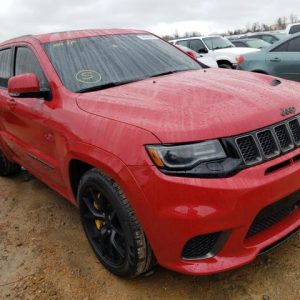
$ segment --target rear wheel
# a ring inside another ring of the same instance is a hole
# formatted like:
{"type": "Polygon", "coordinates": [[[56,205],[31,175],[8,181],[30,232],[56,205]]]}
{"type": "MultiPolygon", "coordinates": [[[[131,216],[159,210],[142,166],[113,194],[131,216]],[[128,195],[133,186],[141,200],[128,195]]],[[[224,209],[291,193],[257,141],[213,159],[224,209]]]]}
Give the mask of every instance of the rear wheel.
{"type": "Polygon", "coordinates": [[[91,245],[96,255],[101,262],[109,271],[118,276],[131,278],[147,272],[154,266],[154,257],[152,251],[141,227],[124,194],[116,183],[112,179],[95,169],[92,169],[83,176],[80,182],[78,190],[78,197],[81,219],[84,230],[91,245]]]}
{"type": "Polygon", "coordinates": [[[2,151],[0,149],[0,176],[7,176],[12,175],[18,173],[21,169],[20,165],[17,164],[8,160],[2,151]]]}

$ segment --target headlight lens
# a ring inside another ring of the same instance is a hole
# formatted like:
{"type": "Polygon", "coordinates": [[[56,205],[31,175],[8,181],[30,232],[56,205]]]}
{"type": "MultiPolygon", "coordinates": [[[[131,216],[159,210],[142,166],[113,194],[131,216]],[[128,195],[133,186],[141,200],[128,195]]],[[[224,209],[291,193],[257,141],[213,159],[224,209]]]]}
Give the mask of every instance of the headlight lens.
{"type": "Polygon", "coordinates": [[[147,146],[148,153],[157,167],[162,168],[177,170],[181,170],[190,169],[200,163],[205,161],[209,161],[221,159],[226,158],[226,154],[219,140],[213,140],[209,141],[184,145],[173,145],[169,146],[165,145],[151,145],[147,146]]]}

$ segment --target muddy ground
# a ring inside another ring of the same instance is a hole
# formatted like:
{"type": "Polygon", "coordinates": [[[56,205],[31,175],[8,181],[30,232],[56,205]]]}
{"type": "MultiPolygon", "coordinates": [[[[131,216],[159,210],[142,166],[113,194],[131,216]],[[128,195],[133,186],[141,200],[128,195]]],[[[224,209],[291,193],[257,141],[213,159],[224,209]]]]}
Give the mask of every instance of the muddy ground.
{"type": "Polygon", "coordinates": [[[207,299],[265,299],[300,299],[300,235],[295,236],[282,246],[271,253],[260,257],[254,262],[240,269],[208,277],[191,277],[182,275],[157,267],[154,274],[150,277],[133,280],[124,280],[116,278],[105,270],[97,261],[82,231],[77,210],[61,197],[24,171],[19,175],[13,178],[0,178],[0,299],[99,299],[103,300],[108,299],[207,299]]]}

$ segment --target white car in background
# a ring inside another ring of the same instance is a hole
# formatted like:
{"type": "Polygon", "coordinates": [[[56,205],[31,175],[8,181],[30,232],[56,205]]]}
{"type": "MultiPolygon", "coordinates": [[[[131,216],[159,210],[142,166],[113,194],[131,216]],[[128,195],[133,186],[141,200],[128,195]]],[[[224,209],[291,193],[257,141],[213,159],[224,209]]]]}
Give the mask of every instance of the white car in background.
{"type": "Polygon", "coordinates": [[[193,50],[204,57],[209,57],[216,61],[220,68],[234,69],[237,67],[237,63],[236,58],[241,55],[253,52],[261,51],[259,49],[236,47],[226,38],[219,36],[203,36],[197,37],[186,38],[168,41],[177,46],[179,45],[187,47],[193,50]]]}
{"type": "Polygon", "coordinates": [[[178,45],[176,45],[176,47],[183,51],[187,54],[195,59],[196,59],[200,62],[208,67],[214,68],[218,68],[218,64],[217,64],[216,60],[211,57],[207,56],[204,56],[198,53],[197,53],[193,50],[184,46],[178,45]]]}
{"type": "Polygon", "coordinates": [[[284,31],[288,34],[292,34],[299,33],[300,31],[300,23],[295,23],[287,25],[286,31],[284,31]]]}

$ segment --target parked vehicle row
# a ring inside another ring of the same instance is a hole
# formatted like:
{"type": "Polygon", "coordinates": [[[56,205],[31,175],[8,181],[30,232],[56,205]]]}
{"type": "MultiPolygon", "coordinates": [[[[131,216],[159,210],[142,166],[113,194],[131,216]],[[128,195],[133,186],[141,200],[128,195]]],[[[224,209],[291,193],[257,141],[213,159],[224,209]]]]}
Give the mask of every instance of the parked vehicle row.
{"type": "Polygon", "coordinates": [[[276,43],[269,47],[263,49],[259,52],[248,54],[238,56],[238,69],[243,70],[266,74],[272,75],[291,80],[300,81],[300,34],[294,34],[296,35],[291,35],[287,38],[276,43]]]}
{"type": "MultiPolygon", "coordinates": [[[[300,229],[299,161],[300,151],[300,84],[283,80],[279,85],[274,78],[253,73],[224,70],[213,68],[203,69],[199,63],[175,47],[148,32],[136,30],[104,29],[20,37],[0,44],[0,176],[8,176],[18,173],[22,166],[78,207],[84,231],[93,250],[103,266],[115,275],[132,278],[151,271],[156,263],[175,271],[192,275],[211,274],[239,267],[251,262],[260,254],[277,246],[300,229]]],[[[231,57],[242,52],[227,40],[219,37],[188,39],[200,54],[208,52],[219,57],[231,57]]],[[[290,41],[286,47],[294,49],[296,41],[290,41]]],[[[260,52],[245,47],[244,52],[260,52]]]]}
{"type": "Polygon", "coordinates": [[[173,44],[187,47],[193,50],[204,57],[209,57],[216,61],[219,67],[222,68],[233,69],[237,67],[236,56],[248,53],[259,51],[258,49],[244,48],[238,48],[233,44],[226,38],[219,36],[203,36],[199,37],[194,37],[174,40],[168,41],[173,44]]]}
{"type": "Polygon", "coordinates": [[[245,38],[243,39],[231,40],[232,43],[237,47],[246,47],[258,49],[266,48],[267,47],[271,44],[263,40],[256,38],[245,38]]]}

